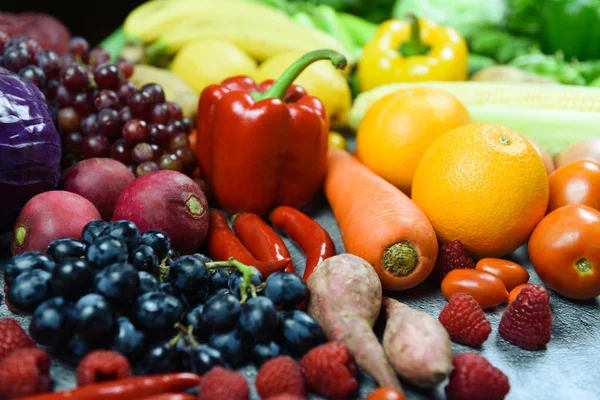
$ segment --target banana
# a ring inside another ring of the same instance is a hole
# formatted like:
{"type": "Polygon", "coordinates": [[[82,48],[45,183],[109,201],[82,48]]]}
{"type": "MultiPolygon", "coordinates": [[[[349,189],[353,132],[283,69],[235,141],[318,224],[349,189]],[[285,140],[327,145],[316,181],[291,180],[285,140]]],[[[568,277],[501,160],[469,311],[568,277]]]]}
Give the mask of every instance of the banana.
{"type": "Polygon", "coordinates": [[[289,22],[282,22],[247,16],[241,16],[203,21],[187,21],[179,24],[147,48],[149,59],[154,59],[157,55],[171,54],[176,52],[189,42],[200,39],[219,39],[228,41],[236,45],[258,61],[262,61],[276,54],[283,52],[306,52],[319,49],[327,48],[339,51],[347,57],[349,63],[353,63],[350,52],[343,48],[339,42],[334,37],[315,29],[289,22]]]}
{"type": "Polygon", "coordinates": [[[196,115],[199,96],[182,78],[170,71],[152,66],[140,64],[135,64],[134,72],[130,79],[138,88],[148,83],[157,83],[162,86],[167,100],[178,103],[182,109],[184,116],[193,119],[196,115]]]}
{"type": "Polygon", "coordinates": [[[244,16],[254,17],[258,20],[287,22],[291,20],[284,12],[258,2],[245,0],[152,0],[141,5],[132,11],[127,17],[123,25],[124,32],[130,41],[141,41],[145,43],[150,43],[160,38],[167,32],[188,21],[194,21],[198,22],[244,16]]]}

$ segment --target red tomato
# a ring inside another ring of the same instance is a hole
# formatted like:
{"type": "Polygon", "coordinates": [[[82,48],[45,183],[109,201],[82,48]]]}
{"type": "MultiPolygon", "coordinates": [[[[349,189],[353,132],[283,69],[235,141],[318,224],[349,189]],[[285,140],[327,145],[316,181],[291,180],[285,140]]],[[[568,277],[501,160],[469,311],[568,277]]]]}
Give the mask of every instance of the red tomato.
{"type": "Polygon", "coordinates": [[[495,258],[484,258],[479,260],[475,267],[476,269],[490,272],[502,280],[505,285],[507,290],[510,291],[517,286],[526,283],[529,279],[529,273],[520,265],[507,260],[495,258]]]}
{"type": "Polygon", "coordinates": [[[508,297],[508,292],[503,282],[496,276],[486,271],[475,269],[456,269],[447,274],[442,281],[441,286],[442,292],[448,300],[453,294],[462,292],[470,295],[480,304],[482,308],[492,308],[504,302],[508,297]]]}
{"type": "Polygon", "coordinates": [[[549,194],[548,213],[567,204],[581,204],[589,206],[596,209],[600,209],[600,165],[592,161],[586,160],[579,160],[563,166],[552,173],[549,177],[549,194]]]}
{"type": "Polygon", "coordinates": [[[576,300],[591,299],[600,295],[600,211],[584,205],[575,204],[562,207],[552,212],[542,219],[533,232],[529,242],[529,257],[537,274],[547,286],[565,297],[576,300]]]}
{"type": "Polygon", "coordinates": [[[406,400],[404,394],[396,389],[383,387],[375,390],[365,400],[406,400]]]}
{"type": "Polygon", "coordinates": [[[533,284],[521,284],[512,289],[509,294],[508,302],[509,304],[513,302],[521,291],[524,288],[528,286],[533,286],[533,284]]]}

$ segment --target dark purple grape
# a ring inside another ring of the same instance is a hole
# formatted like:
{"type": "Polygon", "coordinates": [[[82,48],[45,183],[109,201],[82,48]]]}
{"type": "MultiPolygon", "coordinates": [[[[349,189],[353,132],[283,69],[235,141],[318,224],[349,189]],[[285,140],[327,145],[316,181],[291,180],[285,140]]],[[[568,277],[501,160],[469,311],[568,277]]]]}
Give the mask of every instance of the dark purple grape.
{"type": "Polygon", "coordinates": [[[190,118],[186,117],[183,117],[181,120],[182,126],[183,124],[184,132],[185,132],[189,134],[192,130],[192,126],[190,118]]]}
{"type": "Polygon", "coordinates": [[[151,111],[152,102],[150,96],[147,92],[135,91],[131,93],[128,100],[128,104],[134,116],[143,118],[149,115],[151,111]]]}
{"type": "Polygon", "coordinates": [[[38,52],[43,48],[41,46],[36,40],[32,39],[27,39],[27,40],[23,46],[28,52],[32,59],[33,59],[38,52]]]}
{"type": "Polygon", "coordinates": [[[54,79],[49,79],[46,84],[44,91],[45,94],[47,99],[51,100],[55,99],[57,89],[60,84],[58,80],[54,79]]]}
{"type": "Polygon", "coordinates": [[[119,98],[116,92],[112,90],[106,89],[97,91],[94,97],[94,104],[97,110],[99,111],[110,108],[111,109],[116,109],[120,108],[119,98]]]}
{"type": "Polygon", "coordinates": [[[169,120],[169,106],[165,103],[158,103],[153,106],[152,111],[151,118],[151,122],[154,123],[166,124],[169,120]]]}
{"type": "Polygon", "coordinates": [[[116,88],[120,81],[120,77],[119,70],[115,64],[108,62],[109,63],[104,63],[97,66],[94,71],[94,79],[98,88],[103,89],[111,89],[116,88]]]}
{"type": "Polygon", "coordinates": [[[169,148],[170,150],[174,150],[180,147],[188,147],[189,145],[189,141],[188,137],[186,133],[178,133],[170,138],[169,143],[169,148]]]}
{"type": "Polygon", "coordinates": [[[77,63],[73,63],[62,67],[60,74],[60,79],[62,84],[70,90],[74,92],[82,91],[84,89],[89,85],[89,78],[86,67],[82,65],[77,63]]]}
{"type": "Polygon", "coordinates": [[[63,138],[63,147],[66,152],[72,154],[82,154],[84,136],[79,132],[71,132],[65,134],[63,138]]]}
{"type": "Polygon", "coordinates": [[[134,83],[130,81],[121,81],[118,85],[116,89],[117,94],[119,98],[120,103],[123,105],[127,105],[130,94],[137,90],[137,89],[134,83]]]}
{"type": "Polygon", "coordinates": [[[94,99],[94,95],[92,91],[83,91],[85,92],[80,92],[75,95],[73,102],[73,108],[77,111],[79,115],[83,116],[87,116],[95,111],[94,99]]]}
{"type": "Polygon", "coordinates": [[[150,142],[159,145],[157,146],[162,146],[168,144],[169,138],[165,125],[161,124],[151,124],[149,131],[150,142]]]}
{"type": "Polygon", "coordinates": [[[100,47],[95,47],[97,48],[92,49],[89,54],[89,64],[95,66],[105,63],[110,61],[110,55],[105,49],[100,47]]]}
{"type": "Polygon", "coordinates": [[[134,65],[131,61],[124,59],[120,59],[117,63],[118,68],[122,73],[125,78],[130,78],[132,75],[134,71],[134,65]]]}
{"type": "Polygon", "coordinates": [[[119,112],[115,110],[107,108],[108,109],[104,109],[98,113],[97,122],[97,133],[109,137],[116,137],[120,135],[121,129],[121,125],[119,112]]]}
{"type": "Polygon", "coordinates": [[[183,166],[182,171],[187,174],[191,174],[195,169],[197,165],[197,161],[196,156],[191,148],[184,146],[185,147],[180,147],[172,151],[181,161],[183,166]]]}
{"type": "Polygon", "coordinates": [[[180,133],[184,133],[184,128],[182,123],[178,120],[172,120],[167,123],[166,127],[169,137],[172,137],[180,133]]]}
{"type": "Polygon", "coordinates": [[[28,39],[26,36],[18,35],[19,36],[14,36],[8,40],[6,44],[5,49],[11,48],[24,47],[28,39]]]}
{"type": "Polygon", "coordinates": [[[82,147],[83,154],[86,159],[98,157],[107,157],[110,152],[110,143],[109,139],[105,136],[99,135],[94,135],[90,136],[85,136],[82,147]]]}
{"type": "Polygon", "coordinates": [[[74,56],[79,58],[83,63],[87,63],[89,56],[88,52],[89,50],[89,45],[86,39],[80,36],[76,36],[71,38],[68,45],[68,49],[70,54],[74,56]]]}
{"type": "Polygon", "coordinates": [[[67,107],[60,110],[58,114],[58,125],[62,132],[67,133],[79,131],[80,127],[80,118],[76,111],[71,107],[67,107]]]}
{"type": "Polygon", "coordinates": [[[84,135],[86,136],[96,134],[97,128],[97,114],[90,114],[81,121],[80,128],[80,132],[84,135]]]}
{"type": "Polygon", "coordinates": [[[133,144],[139,143],[147,141],[149,137],[147,124],[144,120],[136,119],[131,119],[125,123],[123,127],[122,132],[123,137],[128,143],[133,144]]]}
{"type": "Polygon", "coordinates": [[[67,66],[73,64],[78,64],[77,60],[73,55],[69,54],[63,54],[61,57],[62,64],[63,66],[67,66]]]}
{"type": "Polygon", "coordinates": [[[63,170],[67,169],[76,165],[83,160],[82,156],[79,154],[64,154],[61,161],[61,167],[63,170]]]}
{"type": "Polygon", "coordinates": [[[112,144],[110,152],[110,157],[126,165],[132,164],[132,147],[123,139],[118,139],[112,144]]]}
{"type": "Polygon", "coordinates": [[[153,151],[153,160],[156,161],[158,160],[163,153],[163,151],[157,144],[153,143],[150,144],[153,151]]]}
{"type": "Polygon", "coordinates": [[[4,50],[5,46],[10,39],[10,37],[4,32],[0,31],[0,57],[4,52],[4,50]]]}
{"type": "Polygon", "coordinates": [[[183,117],[183,113],[181,107],[176,103],[169,101],[168,100],[167,104],[169,108],[170,116],[170,120],[179,120],[183,117]]]}
{"type": "Polygon", "coordinates": [[[31,61],[31,57],[29,53],[25,48],[19,47],[10,47],[6,49],[2,58],[2,63],[4,67],[8,70],[16,73],[21,69],[28,65],[31,61]]]}
{"type": "Polygon", "coordinates": [[[134,162],[139,163],[153,160],[153,152],[150,144],[146,143],[139,143],[135,145],[132,151],[132,157],[134,162]]]}
{"type": "Polygon", "coordinates": [[[29,65],[19,70],[19,76],[32,82],[39,88],[43,88],[46,82],[46,76],[44,72],[40,67],[33,65],[29,65]]]}
{"type": "Polygon", "coordinates": [[[159,168],[157,164],[153,161],[147,161],[141,163],[136,167],[135,174],[138,177],[142,175],[147,173],[152,172],[159,170],[159,168]]]}
{"type": "Polygon", "coordinates": [[[181,171],[183,167],[182,161],[174,154],[167,153],[162,155],[158,161],[158,165],[161,170],[168,170],[181,171]]]}
{"type": "Polygon", "coordinates": [[[39,66],[45,73],[48,78],[55,78],[59,76],[62,66],[62,62],[58,54],[50,50],[42,49],[36,55],[34,60],[35,64],[39,66]]]}
{"type": "Polygon", "coordinates": [[[124,124],[129,120],[133,118],[133,116],[129,107],[127,106],[120,108],[119,112],[121,124],[124,124]]]}
{"type": "Polygon", "coordinates": [[[164,92],[162,88],[159,84],[153,83],[149,83],[142,86],[141,92],[146,93],[150,96],[153,105],[154,104],[163,103],[165,100],[165,96],[164,92]]]}
{"type": "Polygon", "coordinates": [[[62,107],[67,107],[72,105],[73,99],[71,92],[63,85],[61,83],[56,89],[56,93],[54,98],[58,104],[62,107]]]}

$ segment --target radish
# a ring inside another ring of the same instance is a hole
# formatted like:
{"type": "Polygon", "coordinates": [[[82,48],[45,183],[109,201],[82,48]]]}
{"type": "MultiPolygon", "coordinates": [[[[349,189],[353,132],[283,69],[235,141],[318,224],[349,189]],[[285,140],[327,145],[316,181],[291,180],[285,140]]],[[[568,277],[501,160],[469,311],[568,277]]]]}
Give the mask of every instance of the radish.
{"type": "Polygon", "coordinates": [[[409,382],[421,387],[428,388],[435,387],[445,380],[452,368],[452,349],[449,336],[443,325],[436,319],[427,313],[413,309],[393,299],[385,297],[382,304],[385,310],[387,321],[383,337],[383,346],[386,354],[398,374],[409,382]]]}
{"type": "Polygon", "coordinates": [[[181,254],[191,254],[199,248],[207,235],[208,227],[208,205],[204,194],[198,185],[190,178],[182,173],[168,170],[163,170],[145,174],[135,180],[121,192],[114,209],[113,220],[129,220],[135,223],[142,232],[152,229],[159,229],[165,232],[170,236],[173,247],[181,254]]]}
{"type": "Polygon", "coordinates": [[[329,258],[320,263],[311,275],[307,282],[310,292],[310,297],[308,307],[309,314],[318,321],[329,340],[343,342],[348,346],[359,366],[368,373],[382,386],[390,387],[401,390],[401,386],[395,373],[387,358],[381,345],[372,330],[374,324],[379,314],[382,298],[382,286],[377,274],[371,265],[361,258],[350,254],[341,254],[329,258]]]}
{"type": "Polygon", "coordinates": [[[35,196],[27,202],[18,217],[14,227],[11,248],[13,255],[19,254],[26,251],[38,251],[45,252],[50,242],[59,238],[68,238],[81,239],[82,230],[88,222],[100,219],[100,214],[91,202],[79,195],[65,191],[48,191],[35,196]]]}
{"type": "Polygon", "coordinates": [[[111,220],[115,204],[122,190],[132,182],[135,178],[134,174],[129,169],[129,168],[120,162],[109,158],[92,158],[81,161],[76,165],[64,171],[62,177],[62,188],[67,191],[78,194],[92,202],[100,213],[104,220],[111,220]]]}

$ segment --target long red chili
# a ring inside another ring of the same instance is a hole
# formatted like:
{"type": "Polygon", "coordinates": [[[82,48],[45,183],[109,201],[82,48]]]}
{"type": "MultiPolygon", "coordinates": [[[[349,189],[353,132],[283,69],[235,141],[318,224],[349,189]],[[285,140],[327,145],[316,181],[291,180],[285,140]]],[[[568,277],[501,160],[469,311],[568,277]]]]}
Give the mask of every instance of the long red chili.
{"type": "Polygon", "coordinates": [[[178,393],[162,393],[164,394],[159,394],[147,397],[142,398],[144,399],[138,399],[141,400],[195,400],[198,398],[195,396],[190,394],[178,393]]]}
{"type": "Polygon", "coordinates": [[[290,258],[274,261],[266,262],[257,260],[252,254],[244,245],[229,226],[227,219],[224,214],[212,208],[209,212],[209,229],[207,237],[207,248],[208,254],[214,261],[224,261],[233,258],[244,264],[253,266],[257,268],[265,278],[269,275],[274,272],[283,270],[291,260],[290,258]]]}
{"type": "Polygon", "coordinates": [[[305,254],[306,260],[306,264],[303,279],[307,280],[320,262],[336,254],[335,246],[328,232],[315,221],[305,214],[292,207],[284,206],[280,206],[273,210],[270,216],[271,222],[276,229],[284,233],[300,247],[305,254]]]}
{"type": "MultiPolygon", "coordinates": [[[[233,229],[236,235],[244,245],[252,254],[258,260],[267,262],[291,258],[289,251],[281,237],[261,218],[257,214],[244,212],[234,215],[232,218],[233,229]]],[[[286,267],[284,271],[295,272],[292,260],[286,267]]]]}
{"type": "Polygon", "coordinates": [[[102,400],[106,399],[117,400],[129,400],[140,399],[157,394],[172,392],[179,392],[199,385],[202,379],[200,376],[190,373],[174,373],[162,375],[134,377],[116,381],[105,382],[87,385],[76,389],[21,398],[19,400],[102,400]]]}

